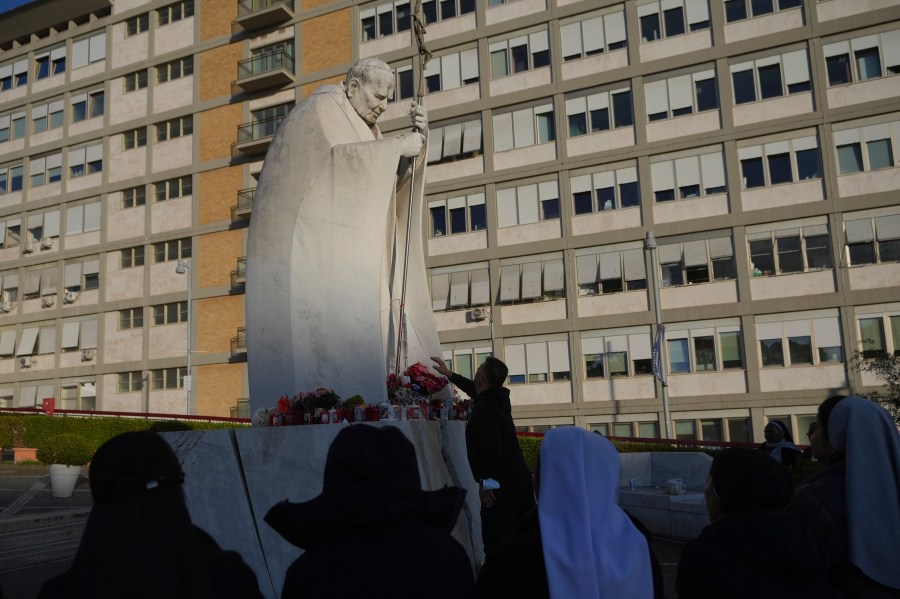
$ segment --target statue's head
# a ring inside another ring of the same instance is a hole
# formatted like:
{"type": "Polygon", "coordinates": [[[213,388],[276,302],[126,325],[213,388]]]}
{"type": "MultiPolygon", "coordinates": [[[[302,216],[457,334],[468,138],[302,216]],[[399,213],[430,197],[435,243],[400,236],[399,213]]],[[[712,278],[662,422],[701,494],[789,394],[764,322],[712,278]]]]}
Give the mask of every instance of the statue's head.
{"type": "Polygon", "coordinates": [[[343,84],[344,89],[351,104],[362,119],[370,126],[375,125],[379,117],[386,109],[388,98],[392,95],[394,87],[394,76],[390,67],[383,61],[377,58],[366,58],[358,61],[351,67],[343,84]]]}

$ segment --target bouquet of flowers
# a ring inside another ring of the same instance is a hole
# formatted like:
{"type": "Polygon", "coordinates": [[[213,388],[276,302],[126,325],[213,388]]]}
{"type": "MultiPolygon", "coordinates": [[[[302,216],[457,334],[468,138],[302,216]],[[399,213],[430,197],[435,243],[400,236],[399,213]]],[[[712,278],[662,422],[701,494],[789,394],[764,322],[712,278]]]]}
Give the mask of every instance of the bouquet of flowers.
{"type": "Polygon", "coordinates": [[[405,405],[429,399],[431,395],[447,386],[449,382],[447,378],[437,375],[421,362],[417,362],[406,369],[399,377],[392,373],[387,376],[387,385],[389,400],[393,403],[405,405]]]}
{"type": "Polygon", "coordinates": [[[334,390],[322,387],[314,391],[298,393],[294,399],[305,409],[310,409],[321,408],[325,410],[329,410],[334,408],[338,405],[340,398],[334,390]]]}

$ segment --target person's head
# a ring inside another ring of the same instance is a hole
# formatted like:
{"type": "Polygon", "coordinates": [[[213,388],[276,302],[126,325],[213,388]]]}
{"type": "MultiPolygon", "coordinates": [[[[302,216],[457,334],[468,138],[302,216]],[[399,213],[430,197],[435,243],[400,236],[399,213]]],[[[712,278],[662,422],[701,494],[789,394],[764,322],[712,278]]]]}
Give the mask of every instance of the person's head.
{"type": "Polygon", "coordinates": [[[473,381],[478,389],[485,389],[493,387],[498,387],[503,385],[508,375],[508,367],[500,360],[494,357],[487,357],[483,363],[476,371],[473,381]]]}
{"type": "Polygon", "coordinates": [[[374,126],[380,116],[386,108],[388,99],[393,94],[394,84],[393,73],[389,66],[381,60],[376,58],[366,58],[358,61],[350,68],[343,84],[350,103],[362,119],[370,126],[374,126]]]}
{"type": "Polygon", "coordinates": [[[836,395],[828,398],[819,406],[817,413],[816,427],[813,433],[810,437],[810,443],[813,455],[819,462],[827,463],[838,459],[844,455],[835,449],[831,443],[829,436],[829,420],[834,408],[847,397],[843,395],[836,395]]]}
{"type": "Polygon", "coordinates": [[[96,452],[92,460],[89,472],[89,481],[94,504],[99,505],[141,497],[148,497],[153,493],[168,489],[176,489],[180,496],[184,475],[177,457],[169,444],[155,432],[147,431],[135,431],[120,434],[107,441],[96,452]]]}
{"type": "Polygon", "coordinates": [[[730,448],[725,450],[714,459],[711,465],[705,490],[706,504],[711,520],[715,520],[721,516],[733,512],[752,509],[782,509],[790,499],[792,494],[792,485],[790,477],[786,470],[763,452],[748,448],[730,448]]]}
{"type": "Polygon", "coordinates": [[[812,421],[809,425],[807,435],[807,439],[810,439],[814,433],[816,429],[816,421],[812,421]]]}
{"type": "Polygon", "coordinates": [[[770,420],[764,429],[764,434],[767,443],[777,443],[785,440],[792,441],[790,434],[787,427],[783,421],[779,420],[770,420]]]}

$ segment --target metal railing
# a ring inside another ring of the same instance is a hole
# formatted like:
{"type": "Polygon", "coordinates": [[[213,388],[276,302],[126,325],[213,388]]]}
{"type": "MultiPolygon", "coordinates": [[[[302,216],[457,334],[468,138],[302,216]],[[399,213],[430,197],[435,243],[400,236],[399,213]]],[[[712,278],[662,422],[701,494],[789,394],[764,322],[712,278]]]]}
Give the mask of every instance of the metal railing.
{"type": "MultiPolygon", "coordinates": [[[[55,409],[53,417],[96,418],[120,418],[154,420],[172,420],[218,422],[233,422],[246,425],[246,420],[242,418],[235,418],[195,415],[163,413],[80,410],[55,409]]],[[[33,408],[0,408],[0,413],[46,416],[42,408],[35,407],[33,408]]]]}
{"type": "Polygon", "coordinates": [[[238,126],[238,144],[255,141],[274,136],[278,128],[285,117],[283,115],[244,124],[238,126]]]}
{"type": "Polygon", "coordinates": [[[238,0],[238,18],[245,16],[274,7],[281,6],[285,6],[293,11],[294,7],[294,0],[238,0]]]}
{"type": "Polygon", "coordinates": [[[246,334],[246,327],[239,327],[237,330],[237,335],[231,339],[231,353],[234,354],[246,353],[247,349],[246,334]]]}
{"type": "Polygon", "coordinates": [[[250,211],[252,208],[253,201],[255,197],[256,187],[237,191],[237,203],[235,209],[239,212],[250,211]]]}
{"type": "Polygon", "coordinates": [[[242,60],[238,62],[238,83],[242,79],[263,74],[282,69],[294,74],[294,58],[284,50],[280,49],[242,60]]]}
{"type": "Polygon", "coordinates": [[[230,412],[231,418],[240,419],[250,419],[250,402],[249,398],[239,398],[236,403],[236,405],[230,408],[230,412]]]}
{"type": "Polygon", "coordinates": [[[244,284],[246,279],[246,271],[247,259],[245,256],[237,258],[237,268],[231,272],[231,283],[232,287],[237,287],[244,284]]]}

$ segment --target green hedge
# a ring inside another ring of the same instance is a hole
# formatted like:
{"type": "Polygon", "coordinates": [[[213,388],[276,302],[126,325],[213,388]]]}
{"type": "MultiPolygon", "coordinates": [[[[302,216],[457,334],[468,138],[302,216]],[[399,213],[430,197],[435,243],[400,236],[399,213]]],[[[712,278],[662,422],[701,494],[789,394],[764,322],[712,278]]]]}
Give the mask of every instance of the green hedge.
{"type": "Polygon", "coordinates": [[[0,447],[31,447],[40,448],[45,446],[47,439],[66,433],[74,433],[86,438],[92,452],[109,439],[123,432],[145,430],[152,430],[157,432],[243,428],[247,426],[240,423],[224,423],[197,421],[186,421],[168,420],[164,421],[109,417],[86,418],[34,415],[8,415],[0,414],[0,447]]]}

